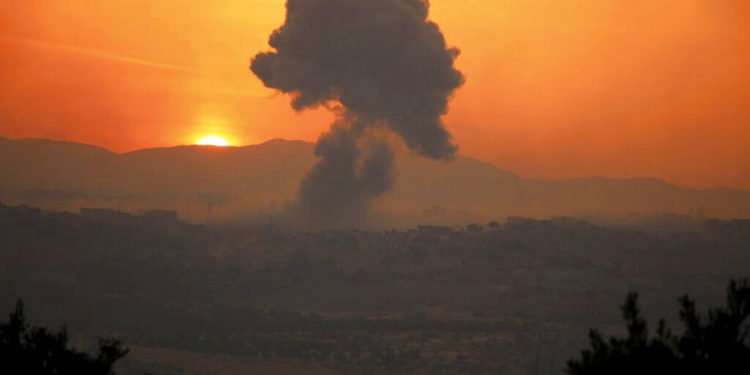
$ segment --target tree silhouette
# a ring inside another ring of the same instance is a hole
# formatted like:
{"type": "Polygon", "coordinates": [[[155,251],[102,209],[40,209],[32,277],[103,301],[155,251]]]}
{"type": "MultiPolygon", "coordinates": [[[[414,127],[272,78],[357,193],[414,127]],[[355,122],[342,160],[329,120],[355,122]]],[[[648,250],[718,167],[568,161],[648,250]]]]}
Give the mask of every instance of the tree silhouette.
{"type": "Polygon", "coordinates": [[[8,322],[0,322],[0,373],[6,374],[51,375],[106,375],[113,374],[112,369],[113,364],[128,353],[128,349],[124,349],[119,341],[114,339],[100,339],[97,356],[92,356],[86,353],[77,351],[73,348],[68,347],[68,336],[65,328],[52,332],[42,327],[32,327],[26,321],[23,309],[23,302],[19,299],[16,304],[16,308],[10,315],[8,322]]]}
{"type": "Polygon", "coordinates": [[[750,373],[750,340],[748,324],[750,313],[750,284],[747,280],[730,282],[727,291],[727,299],[726,306],[709,310],[703,313],[698,312],[695,301],[687,296],[680,298],[680,318],[685,329],[680,336],[675,335],[667,328],[663,319],[659,321],[654,338],[650,338],[647,323],[641,315],[637,302],[637,296],[634,292],[628,295],[622,308],[627,330],[627,338],[612,337],[605,339],[596,329],[589,332],[590,348],[582,351],[579,359],[570,360],[567,365],[568,374],[579,375],[608,374],[612,375],[627,374],[745,374],[750,373]]]}

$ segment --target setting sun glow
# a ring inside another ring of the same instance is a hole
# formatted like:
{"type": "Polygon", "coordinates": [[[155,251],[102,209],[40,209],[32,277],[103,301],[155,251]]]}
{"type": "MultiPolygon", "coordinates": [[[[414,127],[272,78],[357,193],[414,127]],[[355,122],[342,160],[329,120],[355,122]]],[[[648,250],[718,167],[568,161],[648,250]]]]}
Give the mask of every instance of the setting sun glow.
{"type": "MultiPolygon", "coordinates": [[[[444,121],[462,155],[486,161],[527,178],[569,178],[599,175],[636,178],[650,175],[684,186],[703,188],[722,186],[750,189],[750,20],[750,0],[571,1],[541,0],[529,1],[431,0],[430,17],[444,33],[448,46],[461,49],[456,65],[466,76],[466,83],[454,94],[444,121]]],[[[93,144],[120,153],[153,147],[195,143],[201,137],[218,134],[235,146],[276,138],[315,141],[336,116],[324,107],[299,113],[290,107],[288,97],[266,87],[248,68],[248,61],[256,52],[272,50],[267,34],[284,23],[286,0],[139,0],[98,2],[93,0],[0,1],[0,136],[10,138],[50,138],[93,144]]]]}
{"type": "Polygon", "coordinates": [[[212,146],[230,146],[230,143],[225,139],[219,136],[207,136],[202,138],[196,142],[197,145],[212,146]]]}

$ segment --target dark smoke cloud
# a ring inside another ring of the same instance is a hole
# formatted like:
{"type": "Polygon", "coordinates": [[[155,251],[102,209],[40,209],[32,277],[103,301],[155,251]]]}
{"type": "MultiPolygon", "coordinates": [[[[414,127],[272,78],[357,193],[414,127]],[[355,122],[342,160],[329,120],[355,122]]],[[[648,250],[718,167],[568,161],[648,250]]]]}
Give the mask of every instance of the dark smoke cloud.
{"type": "Polygon", "coordinates": [[[297,207],[304,217],[313,219],[324,227],[361,224],[360,220],[365,217],[372,197],[378,196],[390,189],[393,179],[392,169],[394,157],[393,152],[386,141],[373,137],[361,138],[344,122],[338,122],[332,126],[331,130],[321,136],[314,151],[321,159],[307,175],[300,189],[297,207]]]}
{"type": "Polygon", "coordinates": [[[452,66],[459,50],[447,48],[444,38],[437,25],[427,19],[429,3],[421,0],[288,0],[286,22],[271,35],[269,43],[276,51],[257,54],[251,62],[251,69],[267,86],[292,95],[292,107],[297,110],[324,105],[341,105],[341,115],[329,133],[322,135],[315,150],[321,160],[305,179],[300,190],[300,207],[310,215],[318,215],[318,219],[337,225],[365,213],[371,199],[387,191],[391,187],[393,158],[391,149],[384,140],[373,141],[370,128],[386,128],[398,134],[409,148],[425,156],[438,159],[449,159],[457,150],[439,117],[446,113],[449,96],[463,83],[463,76],[452,66]]]}

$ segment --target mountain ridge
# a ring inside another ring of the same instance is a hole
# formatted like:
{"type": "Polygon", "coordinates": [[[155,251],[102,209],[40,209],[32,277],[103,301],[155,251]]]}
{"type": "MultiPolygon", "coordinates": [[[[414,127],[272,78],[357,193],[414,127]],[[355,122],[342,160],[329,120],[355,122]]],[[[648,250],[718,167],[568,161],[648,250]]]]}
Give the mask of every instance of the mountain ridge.
{"type": "MultiPolygon", "coordinates": [[[[186,199],[201,201],[211,196],[228,207],[276,207],[293,199],[300,181],[315,162],[312,143],[295,140],[274,139],[254,145],[222,147],[187,145],[141,149],[119,154],[98,146],[45,139],[0,139],[0,175],[7,176],[0,181],[1,200],[19,201],[19,192],[34,190],[77,192],[90,196],[112,197],[133,195],[157,197],[145,205],[173,208],[186,199]]],[[[656,178],[615,178],[599,176],[555,180],[527,179],[481,160],[458,156],[452,162],[435,161],[399,151],[394,188],[375,204],[381,209],[428,216],[438,212],[470,212],[488,216],[547,216],[596,214],[621,215],[633,212],[706,212],[719,217],[750,217],[750,192],[740,189],[721,187],[702,189],[687,188],[656,178]]],[[[98,202],[78,202],[79,205],[91,205],[98,202]]]]}

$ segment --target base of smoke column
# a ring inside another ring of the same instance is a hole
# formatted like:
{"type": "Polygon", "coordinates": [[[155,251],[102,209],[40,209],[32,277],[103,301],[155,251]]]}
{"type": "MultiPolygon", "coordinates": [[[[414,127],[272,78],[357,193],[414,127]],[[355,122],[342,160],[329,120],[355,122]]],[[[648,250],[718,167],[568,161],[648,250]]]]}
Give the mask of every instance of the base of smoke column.
{"type": "Polygon", "coordinates": [[[300,185],[297,200],[289,205],[287,214],[307,230],[352,228],[367,224],[373,201],[390,189],[394,179],[394,153],[388,140],[372,131],[363,131],[367,127],[358,127],[356,122],[347,117],[343,117],[332,125],[330,130],[319,138],[315,148],[315,153],[320,159],[306,175],[300,185]]]}
{"type": "MultiPolygon", "coordinates": [[[[273,216],[269,217],[269,231],[274,232],[317,232],[331,230],[339,231],[342,230],[364,230],[379,229],[393,224],[388,224],[390,216],[381,212],[373,211],[369,206],[356,213],[349,210],[344,212],[335,210],[324,211],[312,210],[309,208],[303,208],[298,200],[287,204],[282,211],[273,216]]],[[[337,202],[331,202],[332,206],[337,202]]]]}

